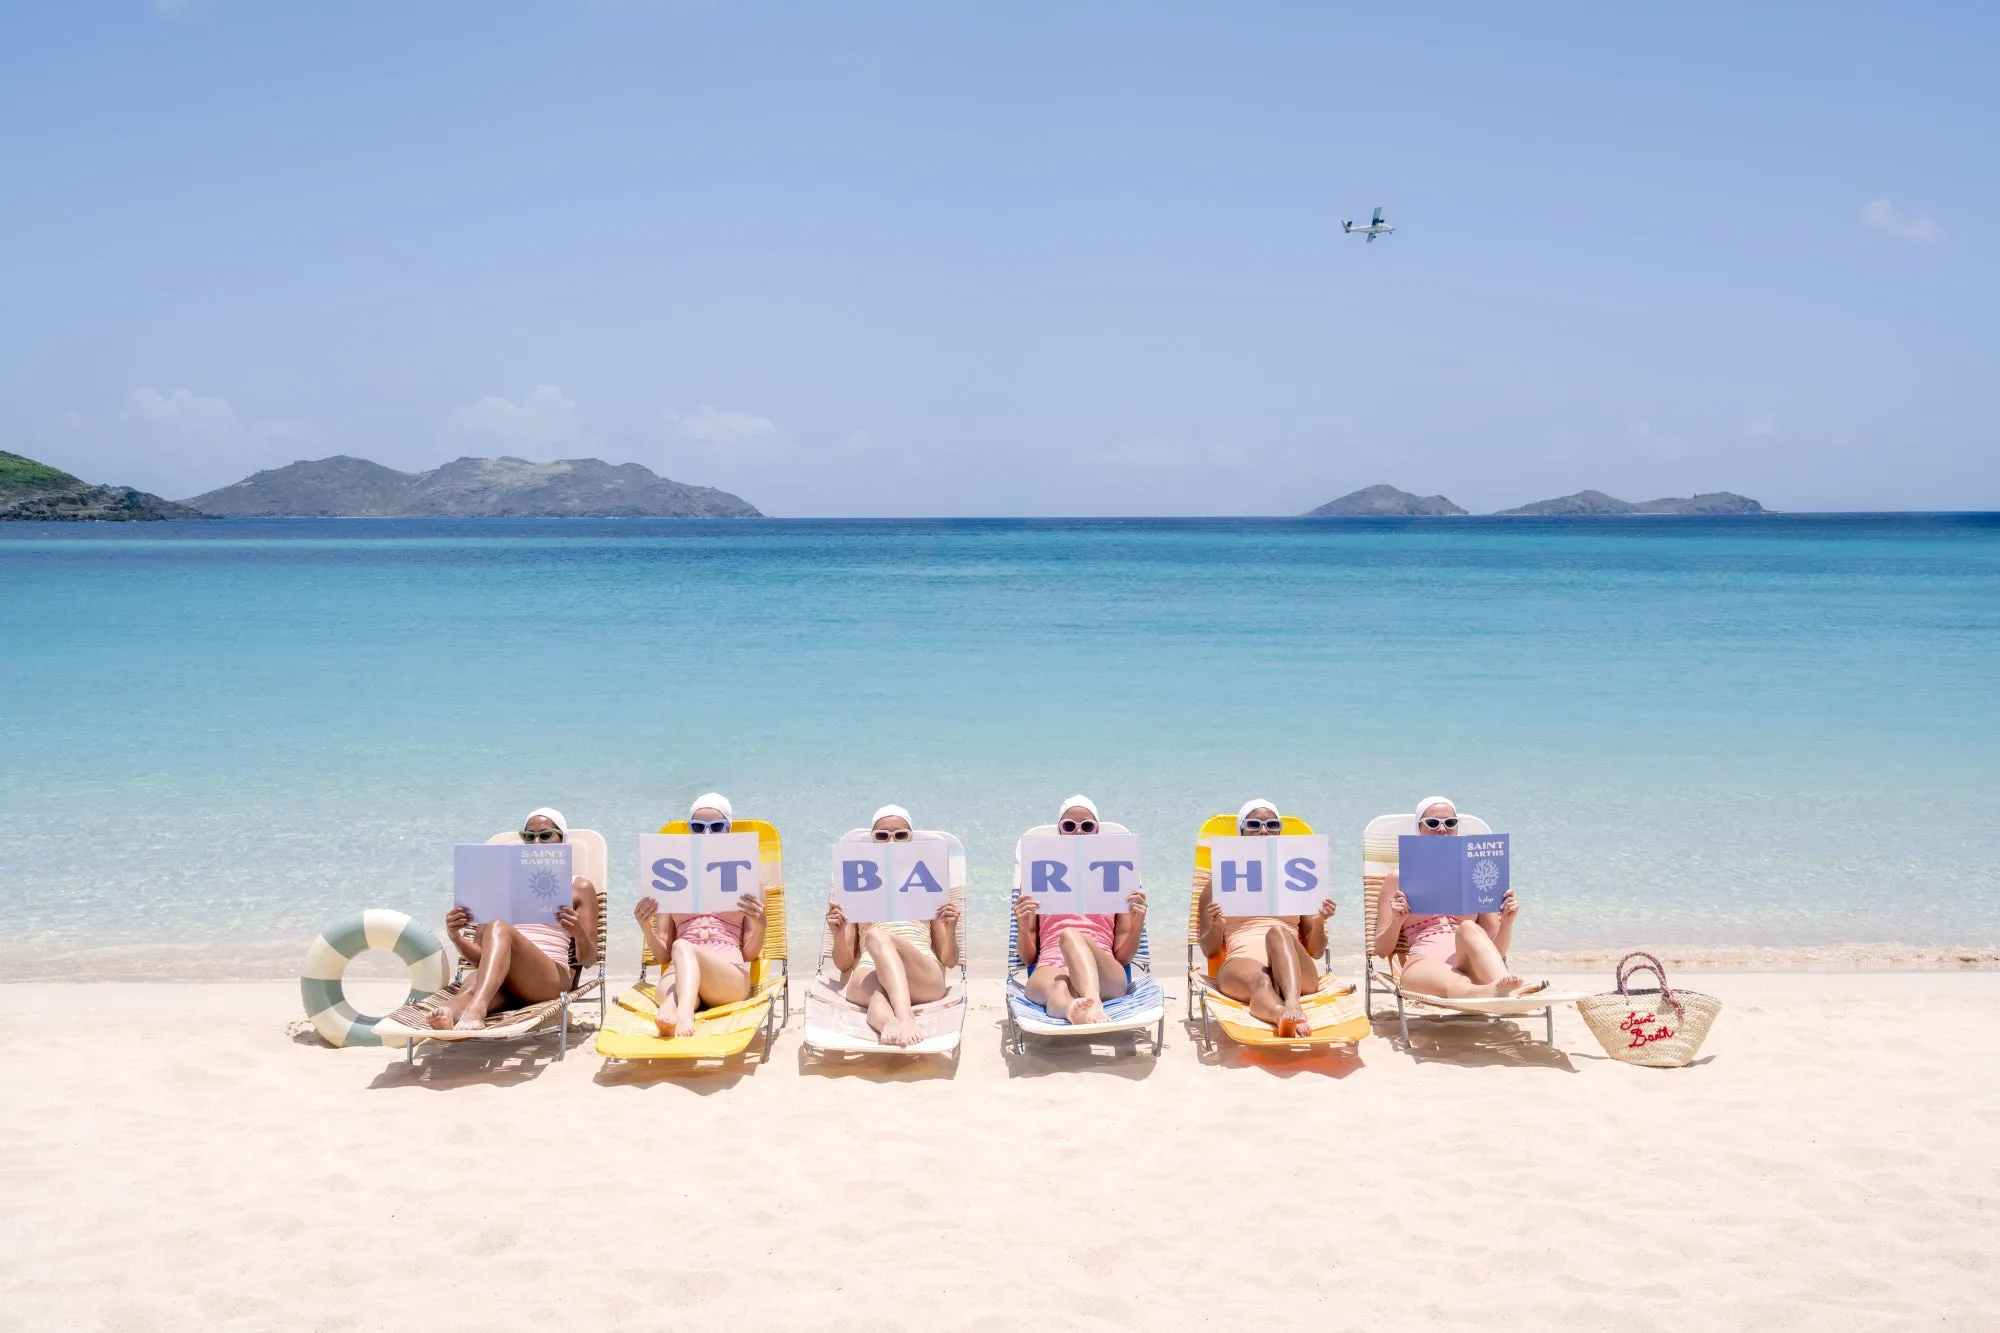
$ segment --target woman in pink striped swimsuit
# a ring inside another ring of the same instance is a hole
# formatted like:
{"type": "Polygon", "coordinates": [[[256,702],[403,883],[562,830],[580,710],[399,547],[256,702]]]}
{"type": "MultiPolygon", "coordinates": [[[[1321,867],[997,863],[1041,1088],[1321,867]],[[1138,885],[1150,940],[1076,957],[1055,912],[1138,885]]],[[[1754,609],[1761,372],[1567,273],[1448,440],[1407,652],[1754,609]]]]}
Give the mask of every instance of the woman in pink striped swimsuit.
{"type": "MultiPolygon", "coordinates": [[[[1400,982],[1406,990],[1449,998],[1501,997],[1528,994],[1546,987],[1546,982],[1531,985],[1508,970],[1506,959],[1519,904],[1511,890],[1503,897],[1501,911],[1468,918],[1439,915],[1411,915],[1409,902],[1400,889],[1398,870],[1388,869],[1380,894],[1373,951],[1380,957],[1392,957],[1400,944],[1408,948],[1400,982]]],[[[1416,814],[1418,836],[1455,836],[1460,822],[1454,803],[1445,798],[1432,796],[1419,805],[1416,814]]]]}
{"type": "MultiPolygon", "coordinates": [[[[443,1008],[429,1015],[432,1028],[478,1030],[503,994],[513,1007],[546,1002],[573,988],[582,968],[596,965],[598,958],[597,887],[584,875],[573,878],[571,907],[557,909],[557,925],[519,924],[497,921],[474,924],[467,909],[455,905],[446,917],[447,935],[463,959],[475,969],[467,981],[443,1008]]],[[[520,836],[523,842],[561,842],[567,840],[567,822],[559,811],[545,807],[534,811],[524,823],[520,836]]]]}
{"type": "MultiPolygon", "coordinates": [[[[1129,966],[1142,936],[1146,907],[1144,892],[1134,892],[1128,900],[1128,910],[1114,915],[1066,913],[1040,914],[1033,898],[1021,892],[1012,904],[1017,921],[1019,957],[1032,960],[1026,985],[1028,997],[1052,1015],[1060,1015],[1073,1025],[1107,1022],[1102,1000],[1123,997],[1130,987],[1129,966]]],[[[1099,822],[1096,806],[1081,794],[1066,802],[1056,825],[1061,836],[1074,836],[1098,832],[1099,822]]]]}
{"type": "MultiPolygon", "coordinates": [[[[634,913],[655,957],[665,964],[655,992],[659,998],[654,1021],[663,1038],[693,1034],[698,1009],[732,1003],[748,996],[750,963],[762,952],[766,929],[765,911],[760,893],[740,894],[738,912],[660,914],[652,897],[640,898],[634,913]]],[[[729,833],[733,817],[731,805],[723,795],[708,792],[697,799],[689,815],[690,828],[701,833],[729,833]]]]}

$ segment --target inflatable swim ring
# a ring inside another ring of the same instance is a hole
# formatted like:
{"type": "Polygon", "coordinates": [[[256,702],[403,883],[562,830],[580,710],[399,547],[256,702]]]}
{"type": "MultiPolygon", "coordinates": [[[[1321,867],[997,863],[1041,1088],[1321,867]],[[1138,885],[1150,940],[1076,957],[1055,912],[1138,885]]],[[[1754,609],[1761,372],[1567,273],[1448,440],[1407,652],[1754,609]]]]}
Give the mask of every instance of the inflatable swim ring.
{"type": "Polygon", "coordinates": [[[450,965],[438,938],[403,912],[386,909],[371,909],[346,919],[321,934],[310,947],[300,982],[306,1015],[320,1035],[332,1046],[402,1046],[405,1039],[378,1035],[375,1028],[381,1017],[359,1015],[345,998],[343,977],[353,957],[371,948],[393,951],[409,968],[411,989],[406,1003],[413,1003],[441,989],[449,979],[450,965]]]}

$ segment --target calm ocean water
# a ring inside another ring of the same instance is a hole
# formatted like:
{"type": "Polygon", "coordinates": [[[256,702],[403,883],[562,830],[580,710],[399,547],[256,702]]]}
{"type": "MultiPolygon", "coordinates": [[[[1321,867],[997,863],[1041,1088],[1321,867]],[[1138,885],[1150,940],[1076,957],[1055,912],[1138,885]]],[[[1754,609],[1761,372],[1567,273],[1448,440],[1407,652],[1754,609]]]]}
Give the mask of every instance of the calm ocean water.
{"type": "Polygon", "coordinates": [[[1368,818],[1441,791],[1513,835],[1524,947],[1638,943],[2000,942],[2000,825],[1987,810],[2000,784],[2000,516],[1898,516],[1628,521],[270,522],[0,527],[0,789],[8,825],[0,843],[0,975],[270,972],[334,919],[363,906],[397,906],[436,920],[447,906],[451,844],[485,837],[545,802],[611,837],[614,920],[623,928],[637,885],[635,840],[710,786],[782,827],[798,906],[794,952],[815,946],[831,839],[891,799],[965,838],[973,872],[972,929],[998,947],[1013,839],[1076,789],[1140,833],[1160,938],[1178,943],[1195,823],[1257,794],[1315,822],[1358,871],[1337,930],[1358,939],[1359,829],[1368,818]]]}

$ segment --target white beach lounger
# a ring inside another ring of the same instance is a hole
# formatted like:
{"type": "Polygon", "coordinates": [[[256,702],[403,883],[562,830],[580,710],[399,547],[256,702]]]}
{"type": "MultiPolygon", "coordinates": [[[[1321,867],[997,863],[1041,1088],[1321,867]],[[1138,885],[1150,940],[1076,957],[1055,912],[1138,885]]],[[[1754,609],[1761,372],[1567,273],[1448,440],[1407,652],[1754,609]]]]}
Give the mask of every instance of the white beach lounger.
{"type": "MultiPolygon", "coordinates": [[[[852,1054],[911,1055],[946,1054],[958,1059],[968,1005],[965,924],[966,855],[961,841],[951,834],[935,834],[944,838],[949,846],[950,900],[960,908],[957,932],[959,961],[956,968],[946,969],[947,992],[939,1001],[912,1006],[921,1040],[907,1047],[884,1043],[868,1021],[866,1011],[845,998],[843,981],[832,961],[832,936],[823,924],[818,965],[805,999],[802,1045],[806,1053],[833,1052],[852,1054]]],[[[844,833],[841,842],[872,843],[872,830],[863,828],[844,833]]]]}
{"type": "MultiPolygon", "coordinates": [[[[1108,1021],[1094,1024],[1072,1024],[1040,1007],[1026,994],[1027,962],[1019,957],[1018,920],[1014,917],[1010,902],[1007,975],[1007,1019],[1009,1044],[1017,1054],[1024,1053],[1026,1036],[1061,1038],[1094,1037],[1152,1029],[1152,1054],[1157,1057],[1162,1051],[1167,1000],[1152,973],[1149,933],[1143,929],[1137,949],[1128,969],[1129,989],[1124,996],[1103,1003],[1108,1021]]],[[[1032,827],[1022,836],[1052,836],[1058,833],[1055,824],[1032,827]]],[[[1020,891],[1020,844],[1017,840],[1013,885],[1016,897],[1020,891]]],[[[1103,833],[1129,833],[1123,825],[1101,822],[1103,833]]]]}
{"type": "MultiPolygon", "coordinates": [[[[1416,814],[1385,814],[1370,821],[1363,832],[1365,1004],[1372,1016],[1374,991],[1383,990],[1395,996],[1403,1049],[1411,1050],[1407,1004],[1462,1015],[1501,1019],[1541,1015],[1545,1021],[1545,1041],[1553,1046],[1553,1012],[1557,1005],[1572,1005],[1587,997],[1585,993],[1545,990],[1522,996],[1459,999],[1429,995],[1406,989],[1399,981],[1407,953],[1399,940],[1395,953],[1385,959],[1373,953],[1379,901],[1388,870],[1399,863],[1399,837],[1416,835],[1416,814]]],[[[1461,836],[1492,833],[1485,820],[1459,812],[1461,836]]],[[[1419,1013],[1417,1017],[1441,1018],[1449,1015],[1419,1013]]]]}

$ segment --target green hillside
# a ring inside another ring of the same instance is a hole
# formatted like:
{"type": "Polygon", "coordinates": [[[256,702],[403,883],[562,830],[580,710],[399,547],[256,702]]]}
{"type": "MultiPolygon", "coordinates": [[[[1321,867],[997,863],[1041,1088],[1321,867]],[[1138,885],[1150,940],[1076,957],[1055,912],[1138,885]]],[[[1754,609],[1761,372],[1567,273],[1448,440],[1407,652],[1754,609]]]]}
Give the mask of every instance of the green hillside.
{"type": "Polygon", "coordinates": [[[86,484],[71,474],[13,453],[0,450],[0,497],[13,497],[24,496],[35,492],[79,488],[86,484]]]}

